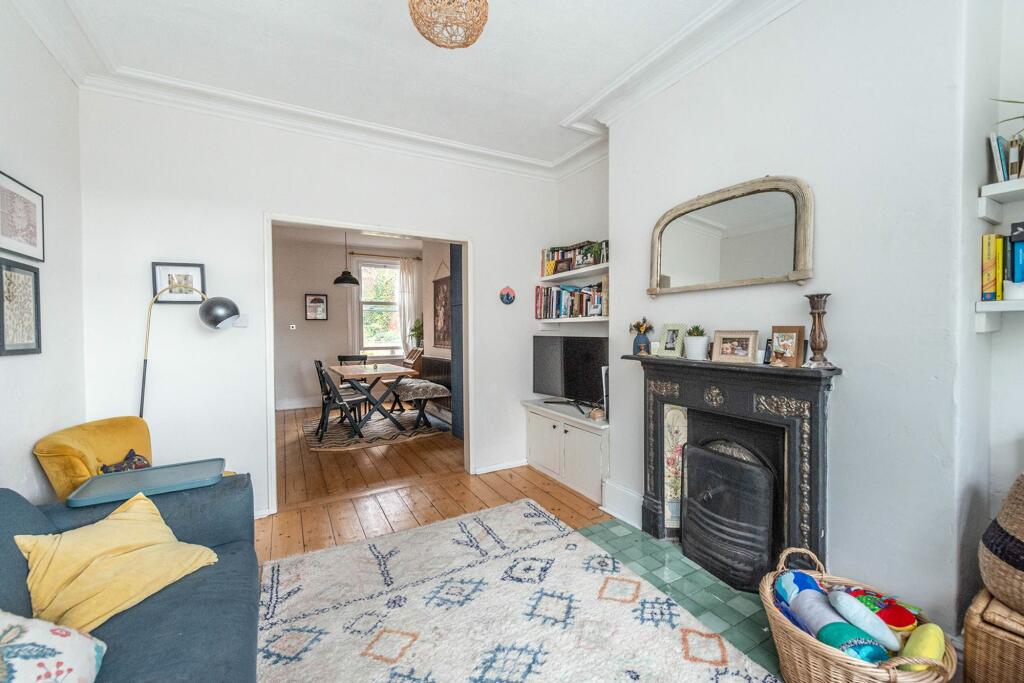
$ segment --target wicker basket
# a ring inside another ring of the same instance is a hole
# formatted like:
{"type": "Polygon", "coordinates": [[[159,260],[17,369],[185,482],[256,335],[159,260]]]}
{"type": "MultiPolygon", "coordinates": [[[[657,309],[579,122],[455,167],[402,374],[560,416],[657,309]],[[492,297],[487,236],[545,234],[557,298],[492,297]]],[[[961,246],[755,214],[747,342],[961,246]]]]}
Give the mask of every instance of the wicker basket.
{"type": "Polygon", "coordinates": [[[966,614],[964,633],[964,669],[966,683],[1018,683],[1024,680],[1024,616],[1011,610],[996,599],[985,588],[975,598],[966,614]]]}
{"type": "Polygon", "coordinates": [[[942,662],[916,657],[895,657],[876,665],[849,656],[837,649],[820,642],[793,624],[775,607],[774,584],[777,577],[786,570],[786,559],[795,554],[804,554],[813,561],[815,569],[806,571],[826,588],[836,585],[856,585],[880,593],[877,589],[853,579],[827,574],[819,559],[807,549],[789,548],[781,553],[776,571],[764,575],[759,586],[759,594],[766,611],[779,658],[781,672],[786,683],[864,683],[868,682],[913,683],[947,683],[956,672],[957,658],[948,635],[942,662]],[[896,668],[904,664],[925,664],[932,667],[924,671],[903,671],[896,668]]]}
{"type": "Polygon", "coordinates": [[[1020,475],[1013,484],[1001,509],[984,534],[979,545],[979,564],[983,582],[989,591],[1002,603],[1017,612],[1024,613],[1024,570],[1015,565],[1021,561],[1016,557],[1021,541],[1024,536],[1024,475],[1020,475]]]}

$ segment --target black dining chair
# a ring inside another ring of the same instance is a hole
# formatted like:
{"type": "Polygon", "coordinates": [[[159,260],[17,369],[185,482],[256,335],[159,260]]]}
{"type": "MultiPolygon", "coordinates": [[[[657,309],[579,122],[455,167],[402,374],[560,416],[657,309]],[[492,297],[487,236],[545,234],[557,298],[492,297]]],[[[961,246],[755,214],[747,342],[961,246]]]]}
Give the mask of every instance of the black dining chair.
{"type": "Polygon", "coordinates": [[[362,437],[361,431],[357,428],[357,424],[366,406],[366,397],[353,390],[347,391],[340,389],[330,376],[328,371],[320,360],[314,361],[322,394],[322,401],[321,416],[316,432],[319,442],[323,440],[329,426],[330,412],[337,407],[341,413],[339,424],[343,423],[347,419],[358,437],[362,437]]]}

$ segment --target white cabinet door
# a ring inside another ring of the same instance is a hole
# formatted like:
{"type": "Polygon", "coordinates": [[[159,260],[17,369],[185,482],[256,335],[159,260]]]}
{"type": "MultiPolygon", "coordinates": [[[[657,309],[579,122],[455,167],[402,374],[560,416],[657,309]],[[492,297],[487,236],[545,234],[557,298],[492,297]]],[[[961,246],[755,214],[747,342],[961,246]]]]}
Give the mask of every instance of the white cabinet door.
{"type": "Polygon", "coordinates": [[[567,484],[595,502],[602,503],[602,446],[603,440],[601,436],[567,424],[563,425],[564,479],[567,484]]]}
{"type": "Polygon", "coordinates": [[[529,412],[528,417],[528,462],[532,465],[560,477],[562,473],[561,461],[563,430],[562,424],[535,413],[529,412]]]}

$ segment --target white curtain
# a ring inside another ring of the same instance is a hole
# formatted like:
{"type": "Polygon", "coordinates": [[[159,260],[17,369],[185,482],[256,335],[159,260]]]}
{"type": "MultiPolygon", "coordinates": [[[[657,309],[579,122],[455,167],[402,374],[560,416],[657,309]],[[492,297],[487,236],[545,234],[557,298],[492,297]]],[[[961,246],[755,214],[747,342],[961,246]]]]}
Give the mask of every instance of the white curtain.
{"type": "MultiPolygon", "coordinates": [[[[341,286],[335,288],[342,299],[346,318],[345,334],[342,340],[343,349],[342,354],[347,355],[356,355],[360,353],[361,334],[361,304],[360,297],[361,287],[355,286],[341,286]]],[[[354,272],[360,272],[357,267],[354,272]]]]}
{"type": "Polygon", "coordinates": [[[416,320],[421,318],[422,312],[420,289],[420,261],[413,258],[401,258],[400,262],[397,293],[397,298],[400,330],[402,338],[403,351],[406,355],[415,345],[415,340],[409,336],[409,331],[416,320]]]}

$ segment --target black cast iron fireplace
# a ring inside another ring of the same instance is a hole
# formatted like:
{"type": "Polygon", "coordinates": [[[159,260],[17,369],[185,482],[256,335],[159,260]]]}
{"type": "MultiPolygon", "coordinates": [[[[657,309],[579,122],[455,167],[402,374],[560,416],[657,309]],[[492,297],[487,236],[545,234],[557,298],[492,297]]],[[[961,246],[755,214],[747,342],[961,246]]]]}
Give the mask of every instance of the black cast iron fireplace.
{"type": "Polygon", "coordinates": [[[665,407],[685,408],[687,425],[683,461],[683,478],[679,536],[685,555],[736,589],[755,591],[762,576],[774,566],[781,551],[788,546],[806,547],[826,561],[825,526],[827,400],[833,377],[842,373],[838,368],[824,369],[782,368],[760,365],[733,365],[651,356],[623,356],[642,363],[645,383],[645,421],[643,531],[665,539],[665,407]]]}

